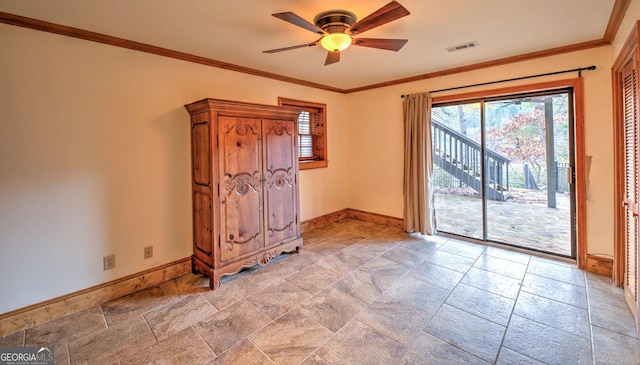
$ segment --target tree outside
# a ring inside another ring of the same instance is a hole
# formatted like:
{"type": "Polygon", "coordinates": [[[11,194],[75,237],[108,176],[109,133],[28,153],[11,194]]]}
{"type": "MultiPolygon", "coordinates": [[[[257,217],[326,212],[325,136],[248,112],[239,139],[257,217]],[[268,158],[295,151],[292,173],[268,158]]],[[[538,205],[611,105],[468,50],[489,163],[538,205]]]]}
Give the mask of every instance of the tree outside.
{"type": "MultiPolygon", "coordinates": [[[[510,159],[510,187],[524,188],[524,173],[526,164],[532,172],[537,186],[542,190],[547,184],[545,113],[544,109],[545,99],[551,98],[553,109],[554,137],[554,160],[562,166],[566,165],[569,161],[568,150],[568,137],[569,133],[567,113],[568,104],[567,93],[562,94],[494,101],[485,103],[485,110],[486,148],[510,159]]],[[[479,143],[481,139],[480,118],[480,103],[472,103],[432,108],[432,119],[479,143]]]]}

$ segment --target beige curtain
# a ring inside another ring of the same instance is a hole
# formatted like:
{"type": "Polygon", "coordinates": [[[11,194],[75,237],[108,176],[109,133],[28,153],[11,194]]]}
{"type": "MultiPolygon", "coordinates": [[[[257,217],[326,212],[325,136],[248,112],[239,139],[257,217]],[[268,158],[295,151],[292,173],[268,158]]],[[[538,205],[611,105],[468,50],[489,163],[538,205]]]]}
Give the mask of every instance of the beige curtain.
{"type": "Polygon", "coordinates": [[[424,234],[432,235],[436,233],[436,225],[434,201],[432,182],[433,168],[431,121],[431,98],[429,94],[422,93],[420,94],[405,95],[403,103],[404,132],[404,227],[406,232],[418,232],[424,234]]]}

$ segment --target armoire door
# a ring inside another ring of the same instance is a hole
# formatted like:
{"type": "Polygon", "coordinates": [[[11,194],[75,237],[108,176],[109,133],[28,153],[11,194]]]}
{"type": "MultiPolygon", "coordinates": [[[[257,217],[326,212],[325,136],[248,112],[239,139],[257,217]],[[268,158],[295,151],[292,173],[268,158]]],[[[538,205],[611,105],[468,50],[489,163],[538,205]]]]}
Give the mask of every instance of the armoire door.
{"type": "MultiPolygon", "coordinates": [[[[624,207],[625,239],[625,271],[623,284],[627,301],[632,310],[637,308],[638,295],[637,291],[638,269],[638,241],[639,237],[638,226],[638,215],[639,211],[638,200],[638,147],[638,86],[636,61],[633,57],[624,67],[622,71],[624,134],[624,171],[623,175],[624,183],[624,194],[622,203],[624,207]]],[[[639,316],[636,309],[634,315],[639,316]]]]}
{"type": "Polygon", "coordinates": [[[297,159],[295,145],[295,123],[291,121],[263,120],[263,142],[265,159],[264,172],[265,205],[266,245],[272,244],[294,238],[298,236],[296,220],[297,195],[295,191],[297,159]]]}
{"type": "Polygon", "coordinates": [[[220,185],[220,262],[229,261],[264,247],[264,235],[262,211],[262,178],[261,167],[262,163],[261,134],[261,119],[219,116],[218,121],[218,149],[220,185]]]}

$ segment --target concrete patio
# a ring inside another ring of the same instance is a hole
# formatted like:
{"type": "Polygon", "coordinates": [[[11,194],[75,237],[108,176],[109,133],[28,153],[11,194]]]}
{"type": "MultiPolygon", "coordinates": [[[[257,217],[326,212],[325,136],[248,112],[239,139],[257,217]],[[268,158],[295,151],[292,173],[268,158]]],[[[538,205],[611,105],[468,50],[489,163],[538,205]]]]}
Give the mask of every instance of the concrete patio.
{"type": "MultiPolygon", "coordinates": [[[[516,198],[503,201],[488,200],[487,208],[488,226],[488,240],[565,256],[571,256],[570,209],[570,200],[568,195],[557,194],[557,208],[547,208],[545,193],[527,191],[516,198]]],[[[435,198],[437,227],[439,231],[478,239],[482,239],[482,200],[477,197],[442,194],[436,193],[435,198]]],[[[513,196],[519,195],[514,191],[513,196]]]]}

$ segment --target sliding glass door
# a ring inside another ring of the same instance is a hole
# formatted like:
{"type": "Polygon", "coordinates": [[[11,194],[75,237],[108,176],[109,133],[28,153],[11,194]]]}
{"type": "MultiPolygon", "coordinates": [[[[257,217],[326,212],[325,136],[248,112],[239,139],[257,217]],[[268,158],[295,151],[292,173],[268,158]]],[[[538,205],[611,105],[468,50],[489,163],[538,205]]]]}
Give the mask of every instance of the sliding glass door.
{"type": "Polygon", "coordinates": [[[432,114],[436,216],[439,231],[485,241],[491,241],[567,257],[575,257],[574,211],[573,174],[573,92],[568,89],[550,92],[525,94],[444,105],[433,105],[432,114]]]}
{"type": "Polygon", "coordinates": [[[483,153],[482,148],[481,103],[470,103],[446,106],[432,107],[432,129],[434,165],[433,182],[434,180],[437,230],[477,239],[483,239],[483,203],[482,199],[484,185],[481,178],[483,165],[482,160],[483,153]],[[463,218],[464,224],[457,218],[463,218]]]}

